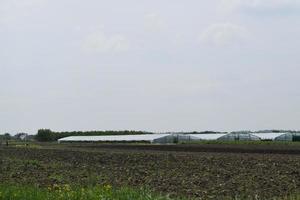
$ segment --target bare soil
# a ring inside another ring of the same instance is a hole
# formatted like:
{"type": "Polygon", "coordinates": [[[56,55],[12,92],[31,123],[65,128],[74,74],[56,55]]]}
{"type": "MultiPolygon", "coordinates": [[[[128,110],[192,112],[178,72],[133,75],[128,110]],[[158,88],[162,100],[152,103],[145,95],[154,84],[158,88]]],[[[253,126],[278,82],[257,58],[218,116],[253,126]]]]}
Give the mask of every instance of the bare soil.
{"type": "Polygon", "coordinates": [[[272,146],[264,147],[255,145],[237,146],[216,144],[212,145],[130,145],[62,145],[54,147],[36,149],[28,148],[0,148],[0,179],[2,183],[23,184],[33,184],[43,186],[47,186],[55,184],[68,184],[84,186],[99,184],[110,184],[114,186],[146,187],[160,193],[169,194],[174,197],[180,196],[199,199],[219,199],[239,197],[244,198],[269,199],[273,197],[283,197],[288,195],[300,193],[300,156],[298,147],[284,147],[272,146]]]}

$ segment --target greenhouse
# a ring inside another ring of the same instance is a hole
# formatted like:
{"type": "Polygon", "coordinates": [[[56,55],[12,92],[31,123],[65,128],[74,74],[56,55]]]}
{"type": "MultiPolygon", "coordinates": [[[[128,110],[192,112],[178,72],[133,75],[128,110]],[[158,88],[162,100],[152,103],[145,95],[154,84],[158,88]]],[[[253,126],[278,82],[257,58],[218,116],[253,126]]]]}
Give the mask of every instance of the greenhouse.
{"type": "Polygon", "coordinates": [[[274,141],[300,141],[300,133],[284,133],[286,134],[282,134],[274,139],[276,140],[274,141]]]}
{"type": "Polygon", "coordinates": [[[169,133],[167,134],[152,134],[130,135],[121,135],[99,136],[72,136],[64,138],[59,139],[57,143],[74,142],[113,142],[120,143],[137,142],[156,143],[158,144],[177,143],[193,141],[209,141],[213,140],[224,141],[256,141],[260,140],[277,141],[300,141],[300,133],[231,133],[225,134],[227,133],[205,134],[185,134],[169,133]]]}
{"type": "Polygon", "coordinates": [[[192,134],[190,135],[198,139],[199,140],[215,140],[219,139],[219,138],[224,136],[228,134],[221,133],[223,134],[217,133],[218,134],[213,133],[215,134],[192,134]]]}
{"type": "Polygon", "coordinates": [[[251,133],[254,135],[258,137],[262,140],[267,141],[274,141],[275,139],[276,138],[286,133],[275,133],[271,132],[269,133],[251,133]]]}
{"type": "MultiPolygon", "coordinates": [[[[58,143],[67,142],[141,142],[158,143],[160,138],[164,138],[167,136],[172,135],[170,134],[145,134],[141,135],[120,135],[100,136],[72,136],[64,138],[59,139],[58,142],[58,143]]],[[[161,139],[162,142],[165,139],[161,139]]]]}
{"type": "Polygon", "coordinates": [[[228,134],[227,134],[223,136],[218,138],[217,140],[224,141],[256,141],[260,140],[260,138],[252,134],[248,133],[230,133],[228,134]]]}
{"type": "Polygon", "coordinates": [[[200,139],[194,136],[195,135],[179,134],[169,134],[169,135],[155,139],[152,143],[175,143],[186,142],[198,140],[200,139]]]}
{"type": "Polygon", "coordinates": [[[199,140],[198,138],[193,136],[194,135],[176,134],[146,134],[142,135],[122,135],[102,136],[72,136],[64,138],[59,139],[57,143],[70,142],[139,142],[158,143],[171,143],[186,142],[194,140],[199,140]]]}

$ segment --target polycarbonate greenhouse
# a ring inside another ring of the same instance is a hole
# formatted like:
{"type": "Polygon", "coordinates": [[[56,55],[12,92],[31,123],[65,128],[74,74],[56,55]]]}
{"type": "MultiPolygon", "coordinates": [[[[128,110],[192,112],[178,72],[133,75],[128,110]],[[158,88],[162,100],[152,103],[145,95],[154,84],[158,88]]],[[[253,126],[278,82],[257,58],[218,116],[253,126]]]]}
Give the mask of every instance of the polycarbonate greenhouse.
{"type": "Polygon", "coordinates": [[[217,140],[224,141],[256,141],[260,140],[260,138],[252,134],[248,133],[231,133],[227,134],[217,139],[217,140]]]}
{"type": "Polygon", "coordinates": [[[220,141],[255,141],[262,140],[285,141],[300,141],[300,133],[231,133],[225,134],[227,133],[207,134],[181,134],[173,133],[175,134],[168,133],[170,134],[154,134],[132,135],[122,135],[100,136],[72,136],[64,138],[59,139],[57,143],[68,142],[117,142],[121,143],[125,142],[142,142],[163,144],[168,143],[177,143],[193,141],[217,140],[220,141]]]}
{"type": "Polygon", "coordinates": [[[145,134],[141,135],[120,135],[100,136],[72,136],[64,138],[59,139],[58,142],[58,143],[67,142],[148,142],[153,143],[158,142],[158,139],[163,138],[170,135],[171,134],[145,134]]]}
{"type": "Polygon", "coordinates": [[[194,140],[199,140],[198,138],[191,135],[179,134],[146,134],[142,135],[123,135],[103,136],[72,136],[64,138],[59,139],[58,141],[59,143],[66,142],[139,142],[160,143],[171,143],[186,142],[194,140]]]}
{"type": "Polygon", "coordinates": [[[300,133],[287,133],[283,134],[275,138],[275,141],[300,141],[300,133]]]}
{"type": "Polygon", "coordinates": [[[262,140],[266,140],[273,141],[278,137],[286,133],[275,133],[271,132],[269,133],[251,133],[254,135],[258,137],[262,140]]]}
{"type": "Polygon", "coordinates": [[[159,138],[158,138],[151,143],[172,143],[187,142],[196,140],[200,140],[198,138],[193,136],[194,135],[180,134],[169,134],[169,135],[159,138]]]}
{"type": "Polygon", "coordinates": [[[194,139],[197,140],[216,140],[223,136],[228,135],[223,133],[221,134],[218,133],[218,134],[213,133],[215,134],[192,134],[190,135],[198,139],[194,139]]]}

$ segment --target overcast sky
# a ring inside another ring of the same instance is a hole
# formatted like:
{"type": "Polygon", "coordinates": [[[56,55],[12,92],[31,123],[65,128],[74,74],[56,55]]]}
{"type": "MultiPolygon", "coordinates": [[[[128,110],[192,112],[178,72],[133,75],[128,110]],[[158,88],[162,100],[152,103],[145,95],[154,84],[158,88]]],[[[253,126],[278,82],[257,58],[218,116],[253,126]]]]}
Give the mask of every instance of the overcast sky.
{"type": "Polygon", "coordinates": [[[109,0],[0,0],[0,133],[8,132],[12,133],[23,132],[36,133],[38,128],[49,128],[56,131],[87,130],[114,130],[187,131],[219,130],[223,131],[240,130],[277,129],[300,129],[300,0],[212,0],[208,1],[190,0],[186,1],[178,0],[109,0]]]}

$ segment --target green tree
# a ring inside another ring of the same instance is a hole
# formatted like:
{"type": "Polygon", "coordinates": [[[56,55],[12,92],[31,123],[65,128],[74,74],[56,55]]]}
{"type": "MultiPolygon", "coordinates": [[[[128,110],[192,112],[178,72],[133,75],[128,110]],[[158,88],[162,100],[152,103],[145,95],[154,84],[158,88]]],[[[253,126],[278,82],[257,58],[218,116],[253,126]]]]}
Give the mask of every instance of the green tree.
{"type": "Polygon", "coordinates": [[[10,140],[11,139],[11,135],[9,133],[5,133],[3,139],[6,140],[10,140]]]}
{"type": "Polygon", "coordinates": [[[38,141],[44,142],[51,141],[53,140],[52,135],[52,131],[49,129],[39,129],[37,134],[35,138],[38,141]]]}

